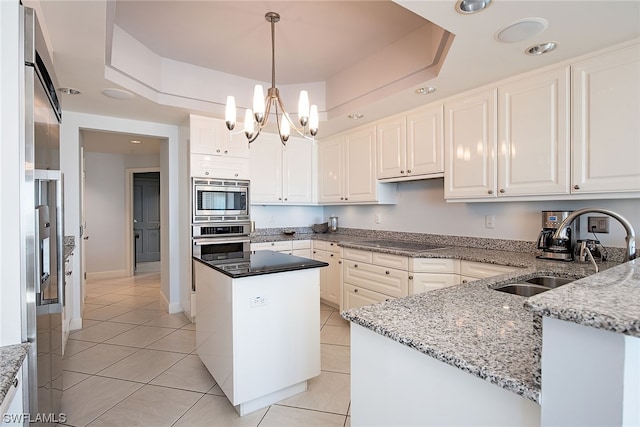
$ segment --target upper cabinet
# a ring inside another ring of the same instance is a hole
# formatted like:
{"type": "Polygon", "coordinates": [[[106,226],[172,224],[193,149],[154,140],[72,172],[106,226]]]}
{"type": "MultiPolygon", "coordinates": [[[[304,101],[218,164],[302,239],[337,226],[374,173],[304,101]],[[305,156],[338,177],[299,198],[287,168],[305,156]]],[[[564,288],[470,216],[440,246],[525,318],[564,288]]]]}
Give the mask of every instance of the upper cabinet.
{"type": "Polygon", "coordinates": [[[569,67],[564,67],[507,83],[498,87],[498,139],[499,149],[497,153],[498,165],[498,197],[546,194],[568,194],[570,174],[569,162],[570,154],[570,102],[569,67]]]}
{"type": "Polygon", "coordinates": [[[287,141],[286,146],[282,144],[278,135],[263,133],[251,144],[250,151],[251,200],[252,204],[309,204],[313,203],[314,173],[314,142],[305,139],[292,137],[287,141]]]}
{"type": "Polygon", "coordinates": [[[573,153],[572,194],[591,193],[640,192],[640,46],[634,45],[576,63],[572,68],[573,102],[573,153]]]}
{"type": "Polygon", "coordinates": [[[490,89],[477,92],[446,102],[444,106],[445,114],[445,198],[449,199],[460,198],[495,198],[496,186],[496,155],[497,137],[496,132],[497,90],[490,89]]]}
{"type": "Polygon", "coordinates": [[[190,176],[224,179],[249,179],[249,153],[248,144],[243,134],[232,134],[227,130],[224,121],[202,116],[190,115],[190,176]]]}
{"type": "Polygon", "coordinates": [[[394,117],[377,123],[377,149],[378,153],[377,172],[377,178],[386,182],[412,180],[441,177],[444,171],[443,104],[436,104],[410,112],[405,115],[394,117]]]}
{"type": "Polygon", "coordinates": [[[376,178],[376,126],[366,126],[318,143],[318,202],[322,204],[344,204],[355,203],[390,204],[395,203],[396,184],[379,184],[376,178]]]}

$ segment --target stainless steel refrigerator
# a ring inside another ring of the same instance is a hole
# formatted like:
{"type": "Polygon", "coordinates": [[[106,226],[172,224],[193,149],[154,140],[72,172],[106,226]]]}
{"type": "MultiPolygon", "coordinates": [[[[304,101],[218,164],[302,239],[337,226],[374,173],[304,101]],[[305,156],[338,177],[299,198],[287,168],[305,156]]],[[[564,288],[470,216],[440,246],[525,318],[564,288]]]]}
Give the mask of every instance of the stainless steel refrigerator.
{"type": "Polygon", "coordinates": [[[23,338],[33,344],[27,359],[27,375],[28,390],[25,408],[29,409],[30,419],[41,424],[53,424],[60,413],[60,401],[62,394],[62,311],[64,304],[64,253],[63,238],[64,234],[63,179],[60,171],[59,144],[61,110],[56,91],[57,84],[50,59],[33,9],[24,7],[20,10],[23,16],[24,68],[24,101],[25,122],[24,181],[21,194],[22,223],[21,228],[22,243],[25,251],[23,302],[23,338]]]}

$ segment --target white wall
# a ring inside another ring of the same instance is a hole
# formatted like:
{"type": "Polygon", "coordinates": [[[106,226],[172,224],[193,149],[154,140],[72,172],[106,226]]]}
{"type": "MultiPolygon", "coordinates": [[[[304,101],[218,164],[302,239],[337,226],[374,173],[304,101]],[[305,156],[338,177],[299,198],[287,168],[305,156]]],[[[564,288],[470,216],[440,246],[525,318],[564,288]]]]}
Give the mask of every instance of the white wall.
{"type": "Polygon", "coordinates": [[[126,216],[126,168],[160,167],[160,161],[159,154],[153,155],[131,155],[85,152],[85,206],[86,234],[91,237],[86,243],[86,270],[88,279],[109,276],[124,276],[128,275],[127,262],[127,248],[130,244],[126,230],[129,225],[126,216]]]}
{"type": "Polygon", "coordinates": [[[23,69],[20,59],[19,40],[19,1],[0,1],[0,346],[22,342],[21,289],[25,284],[22,272],[25,265],[24,248],[21,247],[20,230],[21,219],[20,214],[20,185],[24,172],[20,159],[24,146],[23,136],[24,122],[20,112],[23,108],[20,99],[23,69]]]}
{"type": "MultiPolygon", "coordinates": [[[[443,179],[398,183],[398,204],[383,206],[350,206],[346,207],[328,206],[324,208],[325,219],[334,214],[339,217],[339,226],[344,227],[421,233],[531,241],[535,241],[541,228],[541,210],[574,210],[586,207],[598,207],[610,209],[622,215],[632,223],[636,231],[640,231],[640,203],[637,199],[619,200],[520,202],[466,203],[445,203],[444,197],[443,179]],[[485,215],[495,215],[495,229],[485,229],[485,215]],[[381,214],[381,224],[375,224],[375,214],[381,214]]],[[[609,246],[624,247],[624,230],[615,219],[610,219],[610,235],[597,234],[602,243],[609,246]]],[[[586,221],[580,228],[586,230],[586,221]]]]}
{"type": "Polygon", "coordinates": [[[296,227],[309,227],[313,224],[323,222],[323,207],[319,206],[273,206],[251,205],[251,218],[255,223],[256,228],[273,228],[296,227]]]}

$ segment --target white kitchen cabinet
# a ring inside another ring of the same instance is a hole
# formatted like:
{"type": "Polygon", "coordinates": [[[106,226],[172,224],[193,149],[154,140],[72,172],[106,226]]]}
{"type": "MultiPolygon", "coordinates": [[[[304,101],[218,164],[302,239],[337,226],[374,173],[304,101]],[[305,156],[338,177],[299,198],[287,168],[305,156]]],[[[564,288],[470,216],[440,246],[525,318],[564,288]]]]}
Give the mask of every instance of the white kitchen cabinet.
{"type": "Polygon", "coordinates": [[[272,134],[262,134],[257,141],[251,144],[250,153],[251,199],[251,204],[309,204],[313,202],[313,154],[314,150],[313,142],[302,138],[290,138],[287,142],[286,146],[282,144],[278,135],[272,134]]]}
{"type": "Polygon", "coordinates": [[[396,298],[377,292],[373,291],[361,286],[356,286],[346,283],[345,282],[343,293],[343,310],[354,308],[358,308],[363,306],[382,302],[391,300],[396,298]]]}
{"type": "MultiPolygon", "coordinates": [[[[25,411],[23,409],[23,380],[25,377],[23,374],[23,366],[26,370],[25,361],[19,369],[15,377],[6,390],[3,400],[0,403],[0,425],[28,425],[28,421],[26,424],[22,424],[18,421],[25,411]]],[[[6,380],[11,380],[10,378],[6,378],[6,380]]]]}
{"type": "Polygon", "coordinates": [[[338,308],[342,307],[342,261],[340,253],[340,248],[335,242],[313,241],[313,259],[320,261],[327,262],[330,266],[320,269],[320,277],[321,289],[320,294],[323,301],[338,308]]]}
{"type": "Polygon", "coordinates": [[[269,250],[307,258],[311,258],[311,240],[286,240],[284,241],[254,242],[250,246],[250,250],[253,251],[269,250]]]}
{"type": "Polygon", "coordinates": [[[498,163],[498,197],[562,194],[569,194],[570,180],[570,169],[569,165],[570,153],[570,86],[569,82],[570,68],[566,66],[503,84],[498,87],[498,133],[499,149],[497,153],[498,163]]]}
{"type": "Polygon", "coordinates": [[[229,179],[237,179],[250,180],[250,171],[249,160],[241,158],[216,156],[205,154],[197,154],[191,154],[190,165],[190,177],[208,178],[229,179]]]}
{"type": "Polygon", "coordinates": [[[445,187],[444,191],[446,199],[474,198],[496,198],[496,171],[497,161],[496,156],[497,136],[496,131],[497,89],[483,89],[446,102],[444,106],[445,112],[445,187]]]}
{"type": "Polygon", "coordinates": [[[572,194],[635,192],[640,191],[640,46],[635,44],[596,57],[575,63],[572,67],[573,105],[572,117],[573,123],[572,194]]]}
{"type": "Polygon", "coordinates": [[[460,261],[454,259],[432,258],[409,258],[409,295],[411,295],[458,284],[459,282],[460,261]]]}
{"type": "Polygon", "coordinates": [[[399,116],[377,123],[377,148],[378,153],[377,178],[389,182],[439,177],[444,173],[444,137],[443,104],[437,104],[411,111],[403,116],[399,116]]]}
{"type": "Polygon", "coordinates": [[[65,288],[64,291],[64,302],[62,312],[62,350],[64,354],[70,331],[70,324],[73,312],[71,291],[73,284],[73,278],[72,276],[73,272],[72,268],[73,264],[73,252],[66,259],[64,265],[65,276],[64,283],[65,288]]]}
{"type": "Polygon", "coordinates": [[[459,283],[466,283],[481,279],[495,276],[519,270],[519,267],[510,266],[493,264],[462,260],[460,263],[460,274],[459,283]]]}
{"type": "Polygon", "coordinates": [[[357,203],[390,204],[395,203],[395,193],[397,188],[395,184],[379,184],[376,178],[376,126],[367,126],[318,143],[318,164],[319,188],[318,203],[323,204],[342,204],[357,203]]]}
{"type": "Polygon", "coordinates": [[[191,114],[190,117],[190,150],[192,154],[197,153],[225,157],[236,157],[249,159],[249,145],[243,133],[239,132],[232,133],[228,131],[223,120],[200,116],[191,114]]]}

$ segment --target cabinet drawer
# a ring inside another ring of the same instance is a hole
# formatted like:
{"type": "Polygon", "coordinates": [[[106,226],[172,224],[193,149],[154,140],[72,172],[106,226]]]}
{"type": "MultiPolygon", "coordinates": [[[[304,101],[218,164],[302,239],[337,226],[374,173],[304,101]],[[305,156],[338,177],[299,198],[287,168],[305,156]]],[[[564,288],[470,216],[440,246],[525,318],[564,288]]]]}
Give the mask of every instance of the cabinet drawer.
{"type": "Polygon", "coordinates": [[[423,273],[410,273],[409,279],[409,295],[411,295],[458,284],[458,275],[454,274],[423,273]]]}
{"type": "Polygon", "coordinates": [[[363,287],[370,290],[382,293],[389,296],[400,297],[408,295],[408,273],[405,271],[358,262],[350,260],[343,260],[344,270],[344,283],[363,287]]]}
{"type": "Polygon", "coordinates": [[[377,265],[393,268],[401,270],[408,270],[408,257],[377,252],[372,252],[372,264],[377,265]]]}
{"type": "Polygon", "coordinates": [[[460,275],[478,278],[483,278],[490,277],[518,270],[518,267],[500,265],[467,261],[461,261],[460,268],[460,275]]]}
{"type": "Polygon", "coordinates": [[[250,179],[249,168],[249,160],[244,158],[215,156],[213,155],[195,154],[191,154],[190,165],[190,176],[195,177],[228,178],[231,179],[250,179]]]}
{"type": "Polygon", "coordinates": [[[346,259],[372,264],[372,252],[349,248],[343,248],[343,258],[346,259]]]}
{"type": "Polygon", "coordinates": [[[294,250],[301,249],[310,249],[311,247],[311,241],[309,240],[295,240],[291,242],[293,251],[294,250]]]}
{"type": "Polygon", "coordinates": [[[343,308],[344,310],[361,307],[367,305],[383,302],[393,299],[392,297],[373,291],[361,287],[348,284],[344,284],[343,295],[343,308]]]}
{"type": "Polygon", "coordinates": [[[433,258],[409,258],[409,271],[414,272],[437,273],[442,273],[459,274],[460,266],[460,261],[455,259],[433,258]]]}
{"type": "Polygon", "coordinates": [[[254,251],[266,250],[281,251],[292,251],[292,246],[290,241],[279,241],[277,242],[269,242],[251,243],[251,250],[254,251]]]}
{"type": "Polygon", "coordinates": [[[302,258],[307,258],[311,259],[311,250],[307,248],[308,249],[296,249],[292,250],[291,254],[295,256],[304,257],[302,258]]]}

